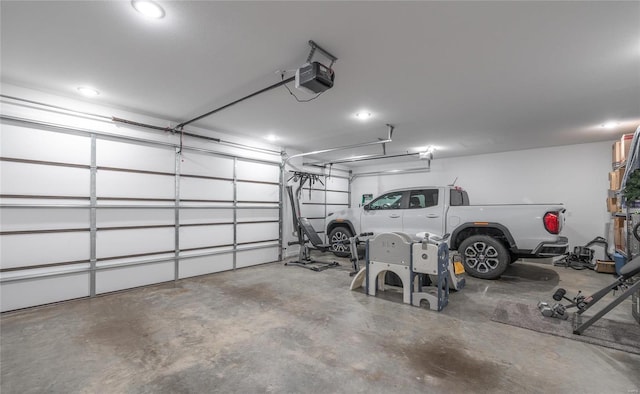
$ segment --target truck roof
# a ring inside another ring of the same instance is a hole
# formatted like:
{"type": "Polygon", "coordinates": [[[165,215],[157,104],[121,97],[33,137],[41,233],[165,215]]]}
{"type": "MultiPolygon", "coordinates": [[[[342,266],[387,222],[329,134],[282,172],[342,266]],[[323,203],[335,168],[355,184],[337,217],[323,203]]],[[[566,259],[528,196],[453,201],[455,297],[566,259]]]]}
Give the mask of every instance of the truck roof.
{"type": "Polygon", "coordinates": [[[384,191],[383,193],[394,192],[394,191],[413,190],[420,190],[427,189],[444,188],[460,190],[464,191],[464,189],[458,186],[435,186],[431,185],[433,186],[416,186],[397,188],[384,191]]]}

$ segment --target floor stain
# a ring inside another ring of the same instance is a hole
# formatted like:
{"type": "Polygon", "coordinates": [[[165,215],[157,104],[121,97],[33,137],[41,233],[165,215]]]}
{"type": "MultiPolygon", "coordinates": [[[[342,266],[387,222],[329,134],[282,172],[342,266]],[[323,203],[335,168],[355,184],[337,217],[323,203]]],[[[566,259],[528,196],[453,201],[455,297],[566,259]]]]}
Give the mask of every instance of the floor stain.
{"type": "Polygon", "coordinates": [[[505,367],[491,360],[475,358],[466,350],[462,344],[452,338],[440,337],[426,343],[404,344],[393,342],[383,344],[384,351],[394,357],[406,360],[410,367],[414,370],[416,377],[425,382],[432,381],[434,377],[439,380],[442,386],[457,390],[464,389],[474,390],[479,387],[488,388],[497,388],[505,367]]]}
{"type": "Polygon", "coordinates": [[[146,369],[153,369],[162,364],[165,358],[159,349],[163,348],[161,343],[155,340],[153,326],[150,322],[150,318],[141,312],[141,307],[129,304],[120,304],[117,308],[105,313],[101,317],[86,326],[85,330],[76,338],[77,341],[86,345],[99,347],[137,366],[146,369]]]}
{"type": "Polygon", "coordinates": [[[559,282],[559,274],[555,271],[551,269],[539,266],[535,266],[515,263],[517,264],[509,267],[505,273],[497,280],[504,282],[518,282],[525,281],[547,287],[555,287],[559,282]]]}
{"type": "Polygon", "coordinates": [[[247,285],[242,285],[222,282],[222,283],[216,285],[221,289],[222,294],[245,301],[251,301],[272,306],[282,304],[282,301],[278,293],[272,289],[270,285],[266,282],[247,285]]]}
{"type": "Polygon", "coordinates": [[[378,382],[383,381],[386,375],[385,373],[379,370],[371,371],[352,367],[351,369],[353,373],[371,382],[378,382]]]}

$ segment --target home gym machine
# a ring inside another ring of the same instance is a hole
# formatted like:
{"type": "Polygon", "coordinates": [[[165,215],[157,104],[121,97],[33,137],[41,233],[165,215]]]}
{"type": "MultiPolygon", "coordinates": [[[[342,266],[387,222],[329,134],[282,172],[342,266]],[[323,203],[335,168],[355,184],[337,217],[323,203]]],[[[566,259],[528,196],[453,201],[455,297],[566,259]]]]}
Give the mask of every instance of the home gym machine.
{"type": "Polygon", "coordinates": [[[585,296],[580,292],[572,299],[566,297],[566,289],[559,288],[553,295],[553,299],[558,302],[552,306],[545,302],[539,302],[538,307],[543,316],[568,320],[568,314],[567,310],[575,307],[577,310],[574,315],[573,328],[573,334],[581,335],[584,331],[627,298],[640,289],[640,278],[632,278],[640,273],[640,257],[636,257],[621,268],[619,277],[614,282],[600,290],[589,296],[585,296]],[[582,323],[582,314],[588,310],[600,300],[604,298],[608,293],[617,290],[622,291],[622,293],[603,308],[587,320],[582,323]],[[563,299],[569,301],[569,305],[564,305],[560,303],[563,299]]]}
{"type": "Polygon", "coordinates": [[[289,242],[288,245],[299,245],[300,249],[297,261],[290,261],[285,263],[285,265],[297,266],[309,269],[318,272],[341,265],[337,262],[319,262],[311,259],[308,243],[310,242],[316,250],[323,252],[329,251],[331,245],[323,243],[320,237],[307,218],[301,216],[300,204],[299,203],[302,189],[305,183],[309,182],[309,190],[311,194],[312,185],[316,182],[323,184],[319,175],[300,172],[296,172],[287,180],[299,183],[294,194],[292,186],[286,186],[287,191],[292,209],[293,226],[296,229],[297,241],[289,242]]]}

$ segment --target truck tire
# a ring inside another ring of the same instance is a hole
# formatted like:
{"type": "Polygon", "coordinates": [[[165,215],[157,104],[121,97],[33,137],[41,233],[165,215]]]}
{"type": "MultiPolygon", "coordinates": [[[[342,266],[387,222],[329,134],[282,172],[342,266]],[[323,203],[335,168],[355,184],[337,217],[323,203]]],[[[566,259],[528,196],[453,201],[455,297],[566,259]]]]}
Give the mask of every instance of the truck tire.
{"type": "Polygon", "coordinates": [[[338,257],[346,257],[350,256],[350,250],[349,245],[345,244],[344,241],[347,241],[353,236],[351,232],[348,228],[343,226],[339,226],[334,228],[329,235],[329,243],[331,246],[330,250],[338,257]]]}
{"type": "Polygon", "coordinates": [[[498,279],[507,268],[511,259],[509,253],[503,244],[493,237],[486,235],[475,235],[463,240],[457,251],[461,254],[466,272],[475,277],[483,279],[498,279]]]}

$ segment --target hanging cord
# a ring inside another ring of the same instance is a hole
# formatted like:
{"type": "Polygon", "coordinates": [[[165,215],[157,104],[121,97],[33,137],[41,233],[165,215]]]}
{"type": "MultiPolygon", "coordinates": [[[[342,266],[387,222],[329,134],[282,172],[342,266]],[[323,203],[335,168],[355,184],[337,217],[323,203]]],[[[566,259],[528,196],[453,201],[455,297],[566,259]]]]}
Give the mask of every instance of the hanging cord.
{"type": "MultiPolygon", "coordinates": [[[[299,99],[290,89],[286,84],[282,85],[285,87],[292,97],[293,96],[296,100],[297,102],[304,103],[312,101],[316,99],[321,95],[325,92],[324,91],[319,93],[315,96],[309,99],[299,99]]],[[[281,75],[281,79],[284,80],[284,72],[282,72],[281,75]]]]}

